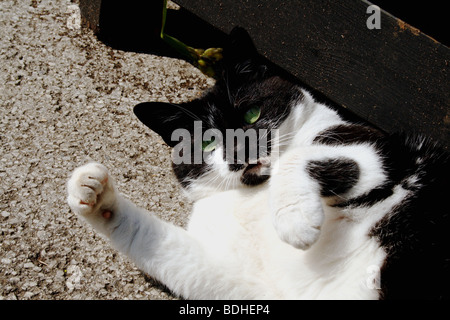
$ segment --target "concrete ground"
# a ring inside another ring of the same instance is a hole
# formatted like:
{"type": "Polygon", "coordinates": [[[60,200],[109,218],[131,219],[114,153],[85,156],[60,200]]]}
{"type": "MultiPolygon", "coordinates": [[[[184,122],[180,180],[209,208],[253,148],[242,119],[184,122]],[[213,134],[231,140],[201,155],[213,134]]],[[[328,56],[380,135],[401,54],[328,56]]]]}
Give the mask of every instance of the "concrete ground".
{"type": "Polygon", "coordinates": [[[25,1],[1,0],[0,5],[0,205],[0,299],[165,299],[174,298],[136,268],[128,259],[112,249],[107,242],[79,220],[70,210],[66,202],[66,182],[70,174],[76,167],[93,160],[104,163],[116,179],[119,189],[137,204],[157,213],[161,218],[183,227],[190,209],[190,204],[181,194],[170,168],[170,151],[160,138],[142,125],[132,114],[134,104],[145,101],[164,101],[179,102],[189,100],[197,96],[214,82],[186,62],[165,57],[114,50],[101,43],[90,30],[81,29],[74,13],[77,9],[69,0],[47,1],[33,0],[25,1]]]}

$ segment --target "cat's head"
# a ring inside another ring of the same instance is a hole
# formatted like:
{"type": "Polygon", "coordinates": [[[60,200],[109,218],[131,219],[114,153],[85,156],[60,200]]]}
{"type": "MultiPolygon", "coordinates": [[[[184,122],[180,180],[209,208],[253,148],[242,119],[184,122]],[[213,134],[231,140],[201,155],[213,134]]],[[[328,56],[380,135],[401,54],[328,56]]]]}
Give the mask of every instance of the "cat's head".
{"type": "Polygon", "coordinates": [[[202,189],[206,192],[230,189],[242,186],[251,186],[263,183],[270,177],[270,168],[275,152],[274,148],[279,146],[274,143],[276,131],[290,114],[292,106],[303,96],[297,86],[276,75],[262,62],[247,32],[240,28],[234,28],[230,35],[230,43],[224,50],[223,71],[215,85],[200,98],[190,102],[176,104],[153,102],[141,103],[134,108],[134,112],[143,123],[161,136],[164,141],[173,148],[173,167],[175,175],[183,187],[190,189],[202,189]]]}

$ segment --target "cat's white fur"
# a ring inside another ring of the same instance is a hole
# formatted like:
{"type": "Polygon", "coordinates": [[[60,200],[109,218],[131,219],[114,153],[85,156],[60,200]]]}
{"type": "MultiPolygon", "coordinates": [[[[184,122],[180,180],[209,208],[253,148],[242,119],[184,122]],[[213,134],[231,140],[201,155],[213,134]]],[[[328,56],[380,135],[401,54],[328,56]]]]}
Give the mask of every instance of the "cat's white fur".
{"type": "Polygon", "coordinates": [[[294,106],[292,113],[279,129],[279,153],[273,154],[272,163],[273,170],[269,182],[253,187],[244,186],[239,181],[240,173],[227,171],[227,165],[220,156],[211,160],[212,172],[191,184],[188,194],[195,202],[187,230],[160,220],[153,214],[137,207],[118,193],[106,168],[98,163],[90,163],[75,170],[68,183],[68,202],[73,211],[89,222],[93,227],[111,240],[113,246],[130,257],[142,270],[163,283],[176,294],[191,299],[379,299],[378,288],[374,281],[386,255],[374,238],[368,236],[369,231],[382,216],[377,212],[386,212],[404,199],[407,191],[398,186],[393,195],[371,207],[344,210],[327,206],[329,199],[320,199],[318,183],[309,177],[304,169],[306,161],[317,159],[350,158],[358,164],[361,174],[361,180],[348,192],[348,196],[360,195],[383,182],[383,171],[378,154],[366,144],[340,147],[312,145],[313,139],[322,131],[331,126],[345,123],[338,115],[326,106],[316,103],[306,91],[304,98],[294,106]],[[102,214],[106,211],[112,212],[112,216],[106,219],[102,214]]]}

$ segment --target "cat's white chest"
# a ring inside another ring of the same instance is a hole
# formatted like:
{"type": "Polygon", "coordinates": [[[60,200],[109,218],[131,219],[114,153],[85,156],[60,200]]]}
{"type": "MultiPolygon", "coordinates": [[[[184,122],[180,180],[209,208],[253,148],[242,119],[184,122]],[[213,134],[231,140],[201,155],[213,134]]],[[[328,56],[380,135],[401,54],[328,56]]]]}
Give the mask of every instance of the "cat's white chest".
{"type": "Polygon", "coordinates": [[[196,202],[188,228],[188,232],[204,244],[205,248],[214,257],[219,265],[227,266],[228,276],[234,272],[244,275],[254,282],[255,295],[258,296],[257,290],[264,288],[259,294],[264,293],[260,298],[277,299],[378,299],[377,280],[378,272],[385,255],[374,240],[364,235],[353,224],[344,222],[336,223],[336,212],[327,212],[327,219],[324,225],[324,232],[318,242],[308,250],[304,251],[293,247],[279,239],[273,227],[269,207],[268,185],[263,185],[256,188],[222,192],[196,202]],[[343,239],[339,243],[332,239],[343,239]]]}
{"type": "Polygon", "coordinates": [[[224,252],[231,250],[233,255],[241,251],[246,254],[255,255],[253,243],[260,241],[261,234],[268,225],[269,211],[267,193],[267,185],[263,185],[256,188],[221,192],[200,200],[195,203],[190,221],[188,227],[188,231],[192,236],[197,238],[203,242],[211,251],[218,252],[218,256],[223,256],[224,252]]]}

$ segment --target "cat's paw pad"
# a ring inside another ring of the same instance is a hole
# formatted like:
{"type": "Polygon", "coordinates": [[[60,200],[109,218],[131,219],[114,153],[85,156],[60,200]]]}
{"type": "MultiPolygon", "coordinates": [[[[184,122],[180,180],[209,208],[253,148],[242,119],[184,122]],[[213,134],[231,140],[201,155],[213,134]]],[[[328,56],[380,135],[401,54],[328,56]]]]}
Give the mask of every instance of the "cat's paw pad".
{"type": "Polygon", "coordinates": [[[316,202],[311,202],[309,203],[295,204],[278,207],[273,213],[273,224],[280,239],[296,248],[305,250],[311,247],[319,238],[324,218],[323,210],[320,201],[316,202]]]}
{"type": "Polygon", "coordinates": [[[97,163],[90,163],[76,169],[72,175],[68,182],[68,202],[73,212],[87,218],[98,213],[101,214],[108,212],[114,209],[116,198],[114,187],[108,172],[106,168],[102,165],[97,163]]]}

